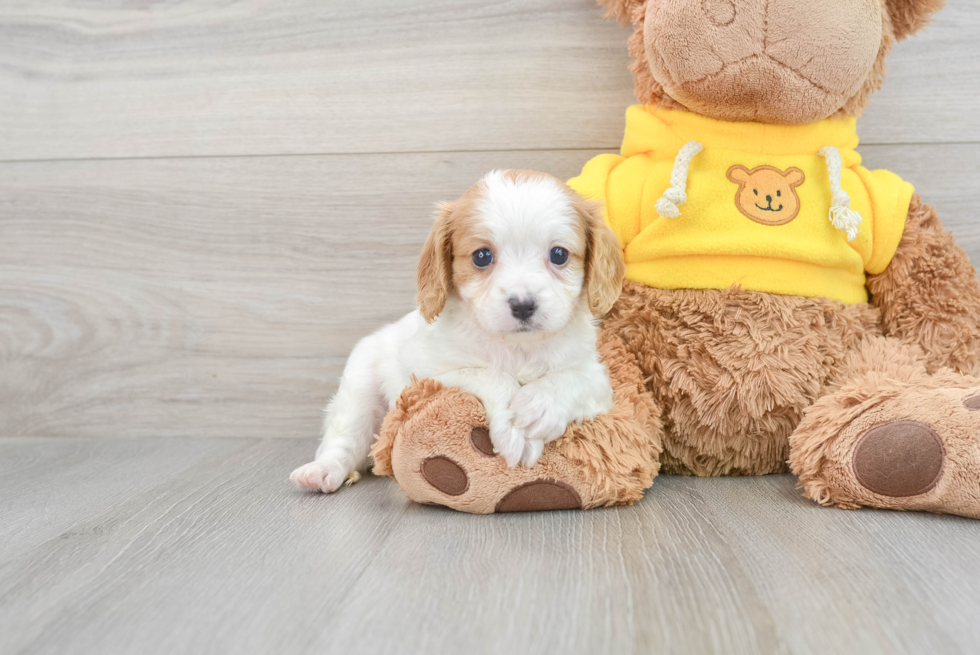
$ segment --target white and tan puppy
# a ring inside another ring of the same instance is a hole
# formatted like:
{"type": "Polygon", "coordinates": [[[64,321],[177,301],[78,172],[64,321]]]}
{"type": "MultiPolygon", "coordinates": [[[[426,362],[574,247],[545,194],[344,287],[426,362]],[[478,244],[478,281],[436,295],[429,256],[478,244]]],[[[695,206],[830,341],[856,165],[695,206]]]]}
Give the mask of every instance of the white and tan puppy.
{"type": "Polygon", "coordinates": [[[618,240],[602,219],[600,211],[554,177],[530,171],[493,171],[467,191],[458,201],[441,206],[419,261],[417,310],[362,340],[350,354],[338,391],[327,407],[324,434],[314,461],[295,470],[290,478],[300,486],[331,493],[366,463],[373,436],[412,376],[432,378],[472,393],[483,402],[490,422],[490,437],[495,449],[511,466],[535,464],[547,443],[561,436],[570,423],[595,417],[613,407],[611,383],[597,353],[596,320],[609,310],[620,294],[624,271],[618,240]]]}

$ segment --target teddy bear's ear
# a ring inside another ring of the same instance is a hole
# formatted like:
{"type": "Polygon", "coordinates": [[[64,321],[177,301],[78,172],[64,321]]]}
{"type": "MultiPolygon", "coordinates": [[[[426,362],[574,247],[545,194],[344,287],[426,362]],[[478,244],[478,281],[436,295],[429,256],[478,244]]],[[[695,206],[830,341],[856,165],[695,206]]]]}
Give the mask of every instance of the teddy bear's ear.
{"type": "Polygon", "coordinates": [[[597,0],[598,4],[606,10],[605,17],[616,20],[624,25],[630,22],[633,18],[635,11],[641,8],[646,4],[647,0],[597,0]]]}
{"type": "Polygon", "coordinates": [[[888,10],[896,39],[901,40],[913,34],[926,25],[931,19],[934,13],[946,5],[946,0],[886,0],[886,6],[888,10]]]}

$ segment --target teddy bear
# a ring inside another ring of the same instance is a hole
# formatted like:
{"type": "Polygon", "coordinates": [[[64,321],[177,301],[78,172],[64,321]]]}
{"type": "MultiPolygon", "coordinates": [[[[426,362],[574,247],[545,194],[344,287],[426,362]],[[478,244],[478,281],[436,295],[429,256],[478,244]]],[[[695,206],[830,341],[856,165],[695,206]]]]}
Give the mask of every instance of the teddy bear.
{"type": "Polygon", "coordinates": [[[548,445],[536,466],[510,468],[493,451],[482,406],[476,398],[428,379],[413,382],[386,418],[372,450],[375,473],[393,476],[410,499],[473,513],[589,508],[627,504],[639,499],[660,473],[705,476],[794,473],[805,496],[822,505],[931,511],[980,518],[980,377],[980,285],[970,260],[910,184],[891,172],[862,168],[855,121],[882,80],[891,45],[921,29],[943,0],[739,0],[599,0],[611,17],[634,26],[629,42],[638,105],[628,108],[621,153],[595,156],[568,185],[605,207],[606,223],[616,232],[627,267],[622,294],[602,322],[598,346],[614,387],[615,408],[590,422],[570,426],[564,436],[548,445]]]}

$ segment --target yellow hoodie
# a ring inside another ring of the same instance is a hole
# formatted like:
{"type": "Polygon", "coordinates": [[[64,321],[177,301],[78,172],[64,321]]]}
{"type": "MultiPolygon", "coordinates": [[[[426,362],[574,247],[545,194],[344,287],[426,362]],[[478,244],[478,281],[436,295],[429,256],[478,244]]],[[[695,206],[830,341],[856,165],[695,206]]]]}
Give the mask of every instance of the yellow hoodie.
{"type": "Polygon", "coordinates": [[[807,126],[782,126],[753,123],[732,123],[709,119],[689,112],[634,106],[628,109],[621,155],[606,154],[593,158],[569,184],[584,196],[605,203],[608,224],[616,232],[623,247],[629,279],[657,288],[728,288],[734,285],[753,291],[813,297],[824,296],[850,304],[867,302],[866,274],[882,273],[894,256],[903,232],[914,188],[889,171],[864,169],[857,151],[856,121],[829,119],[807,126]]]}

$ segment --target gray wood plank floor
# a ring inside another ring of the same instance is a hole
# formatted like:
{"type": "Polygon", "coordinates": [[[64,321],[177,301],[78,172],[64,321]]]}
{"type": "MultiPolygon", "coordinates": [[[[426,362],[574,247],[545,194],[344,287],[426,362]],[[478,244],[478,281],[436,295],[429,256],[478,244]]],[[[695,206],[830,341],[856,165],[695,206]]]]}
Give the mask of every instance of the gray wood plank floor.
{"type": "Polygon", "coordinates": [[[975,653],[980,645],[977,524],[961,518],[868,511],[847,512],[816,507],[800,497],[790,476],[720,479],[660,478],[646,498],[631,508],[480,517],[407,503],[391,480],[371,477],[333,496],[308,495],[290,488],[285,479],[291,467],[309,453],[311,441],[290,439],[30,439],[0,439],[0,495],[5,505],[0,532],[0,651],[6,654],[141,653],[709,653],[975,653]]]}

